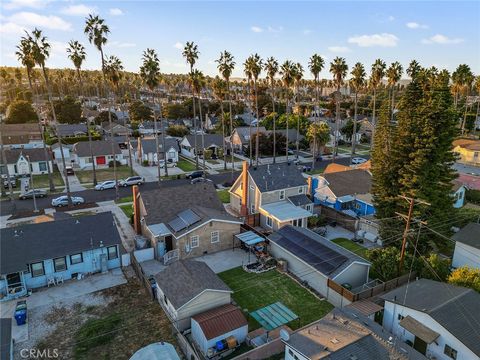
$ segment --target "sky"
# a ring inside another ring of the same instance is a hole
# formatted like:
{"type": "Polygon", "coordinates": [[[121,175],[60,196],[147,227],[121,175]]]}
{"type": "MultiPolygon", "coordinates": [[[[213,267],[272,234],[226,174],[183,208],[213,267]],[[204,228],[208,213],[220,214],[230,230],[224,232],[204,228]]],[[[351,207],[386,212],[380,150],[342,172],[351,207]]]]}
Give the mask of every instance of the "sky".
{"type": "MultiPolygon", "coordinates": [[[[388,64],[397,60],[406,68],[413,58],[425,66],[434,66],[452,71],[461,63],[469,64],[475,74],[480,74],[480,1],[348,1],[209,1],[136,1],[2,0],[0,7],[0,65],[19,66],[15,54],[16,46],[25,30],[42,29],[52,45],[51,55],[47,62],[48,67],[63,68],[72,66],[66,54],[66,46],[70,40],[78,40],[86,47],[87,57],[83,67],[89,69],[100,69],[100,54],[89,42],[83,31],[86,16],[92,12],[104,18],[111,31],[105,51],[106,55],[114,55],[120,58],[126,70],[138,72],[143,52],[146,48],[153,48],[158,52],[162,73],[186,73],[188,69],[181,52],[186,41],[195,41],[200,52],[197,67],[208,75],[218,75],[215,61],[222,50],[227,50],[235,56],[236,66],[233,77],[242,77],[243,63],[250,54],[257,53],[264,59],[273,55],[280,63],[288,59],[303,64],[306,78],[312,77],[308,72],[308,58],[315,53],[322,55],[328,65],[336,56],[344,57],[350,68],[357,62],[364,63],[368,73],[375,58],[381,58],[388,64]]],[[[321,78],[331,78],[326,65],[321,74],[321,78]]]]}

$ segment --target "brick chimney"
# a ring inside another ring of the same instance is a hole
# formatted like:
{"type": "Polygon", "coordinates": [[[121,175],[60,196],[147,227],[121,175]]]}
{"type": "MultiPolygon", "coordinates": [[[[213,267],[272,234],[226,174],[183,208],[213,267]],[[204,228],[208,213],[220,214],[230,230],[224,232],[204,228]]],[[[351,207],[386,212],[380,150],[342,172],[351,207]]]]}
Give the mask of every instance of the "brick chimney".
{"type": "Polygon", "coordinates": [[[136,234],[142,234],[140,218],[140,214],[139,197],[140,197],[139,190],[137,185],[132,186],[133,204],[133,223],[136,234]]]}
{"type": "Polygon", "coordinates": [[[247,161],[243,161],[242,172],[241,177],[242,175],[242,189],[241,210],[241,215],[244,216],[248,215],[248,205],[247,207],[248,201],[248,165],[247,161]]]}

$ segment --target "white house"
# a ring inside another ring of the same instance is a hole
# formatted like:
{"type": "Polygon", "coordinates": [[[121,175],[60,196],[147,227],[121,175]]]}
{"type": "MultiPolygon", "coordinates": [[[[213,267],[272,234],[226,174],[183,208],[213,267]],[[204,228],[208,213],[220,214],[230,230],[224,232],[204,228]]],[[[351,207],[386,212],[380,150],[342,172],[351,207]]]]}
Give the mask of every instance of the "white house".
{"type": "MultiPolygon", "coordinates": [[[[13,176],[18,176],[31,174],[36,175],[44,174],[48,173],[47,165],[53,172],[52,161],[52,157],[50,151],[47,150],[47,158],[45,158],[45,153],[43,148],[26,148],[24,149],[6,149],[5,152],[6,161],[8,166],[9,175],[13,176]]],[[[2,172],[6,173],[3,169],[5,165],[2,157],[1,162],[2,172]]]]}
{"type": "Polygon", "coordinates": [[[188,135],[184,137],[180,143],[181,154],[185,156],[191,157],[195,157],[197,153],[200,155],[203,153],[202,146],[202,137],[204,144],[204,148],[212,151],[212,155],[219,155],[218,149],[223,149],[223,143],[224,139],[221,134],[207,134],[203,135],[199,134],[196,137],[196,147],[195,144],[195,135],[188,135]]]}
{"type": "Polygon", "coordinates": [[[444,360],[469,360],[480,359],[480,294],[471,289],[426,279],[422,279],[398,288],[380,297],[385,301],[383,323],[385,330],[390,332],[400,341],[408,343],[419,352],[431,359],[444,360]]]}
{"type": "MultiPolygon", "coordinates": [[[[112,154],[112,142],[103,140],[101,141],[92,141],[90,146],[90,142],[79,142],[75,144],[72,149],[72,163],[81,168],[82,169],[88,169],[92,167],[92,154],[97,168],[105,168],[109,166],[109,164],[114,158],[112,154]]],[[[114,142],[115,159],[122,165],[126,165],[127,161],[124,157],[118,143],[114,142]]]]}
{"type": "Polygon", "coordinates": [[[469,223],[452,237],[455,242],[455,248],[452,262],[452,266],[456,268],[466,266],[480,269],[480,223],[469,223]]]}
{"type": "MultiPolygon", "coordinates": [[[[156,141],[154,138],[139,138],[136,143],[138,148],[134,149],[135,157],[141,164],[143,161],[147,161],[149,165],[157,164],[157,160],[156,141]]],[[[159,153],[162,164],[164,157],[164,153],[166,153],[167,162],[175,164],[179,161],[178,150],[178,143],[176,138],[169,137],[165,139],[165,151],[163,148],[163,142],[161,138],[158,139],[159,147],[159,153]]]]}
{"type": "MultiPolygon", "coordinates": [[[[62,151],[60,151],[60,147],[59,143],[56,143],[51,146],[51,148],[54,159],[58,160],[56,161],[61,161],[62,157],[62,151]]],[[[65,159],[70,159],[70,152],[72,145],[62,144],[63,155],[65,159]]]]}

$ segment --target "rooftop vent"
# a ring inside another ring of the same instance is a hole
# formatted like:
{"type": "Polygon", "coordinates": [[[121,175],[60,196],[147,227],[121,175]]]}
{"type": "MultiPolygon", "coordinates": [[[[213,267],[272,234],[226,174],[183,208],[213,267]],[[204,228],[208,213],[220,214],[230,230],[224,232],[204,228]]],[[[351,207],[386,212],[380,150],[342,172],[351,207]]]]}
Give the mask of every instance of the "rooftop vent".
{"type": "Polygon", "coordinates": [[[332,338],[330,341],[331,343],[336,344],[340,342],[341,341],[336,338],[332,338]]]}

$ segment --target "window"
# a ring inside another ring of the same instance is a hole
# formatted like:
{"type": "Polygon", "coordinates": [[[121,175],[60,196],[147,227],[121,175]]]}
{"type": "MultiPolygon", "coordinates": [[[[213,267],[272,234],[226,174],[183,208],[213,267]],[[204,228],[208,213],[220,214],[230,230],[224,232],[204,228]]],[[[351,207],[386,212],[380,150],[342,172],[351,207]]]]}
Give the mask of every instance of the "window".
{"type": "Polygon", "coordinates": [[[199,246],[199,236],[197,235],[195,235],[190,237],[190,244],[191,248],[195,248],[199,246]]]}
{"type": "Polygon", "coordinates": [[[457,357],[457,350],[456,350],[452,348],[448,345],[445,345],[444,351],[444,355],[445,354],[451,358],[454,359],[458,358],[457,357]]]}
{"type": "Polygon", "coordinates": [[[212,231],[211,234],[211,243],[216,243],[220,241],[219,232],[220,231],[212,231]]]}
{"type": "Polygon", "coordinates": [[[266,221],[266,225],[271,228],[272,228],[272,219],[269,217],[267,217],[266,221]]]}
{"type": "Polygon", "coordinates": [[[285,190],[280,190],[279,194],[279,198],[280,200],[284,200],[285,198],[285,190]]]}
{"type": "Polygon", "coordinates": [[[83,262],[83,257],[82,253],[80,253],[76,254],[70,255],[70,263],[73,265],[78,264],[83,262]]]}
{"type": "Polygon", "coordinates": [[[354,204],[354,208],[358,210],[362,209],[361,208],[361,207],[360,203],[356,202],[354,204]]]}
{"type": "Polygon", "coordinates": [[[116,259],[118,256],[117,252],[117,248],[116,246],[112,246],[107,248],[108,256],[108,260],[116,259]]]}
{"type": "Polygon", "coordinates": [[[300,194],[302,194],[304,189],[302,188],[304,187],[299,187],[298,192],[300,194]]]}
{"type": "Polygon", "coordinates": [[[42,171],[47,171],[47,163],[45,162],[39,162],[39,170],[42,171]]]}
{"type": "Polygon", "coordinates": [[[255,212],[255,206],[253,203],[251,206],[251,214],[254,214],[255,212]]]}
{"type": "Polygon", "coordinates": [[[400,322],[404,317],[403,315],[399,314],[398,313],[398,317],[397,317],[400,322]]]}
{"type": "Polygon", "coordinates": [[[43,262],[39,262],[35,263],[32,263],[30,267],[31,267],[31,269],[32,277],[36,277],[45,275],[44,266],[43,262]]]}
{"type": "Polygon", "coordinates": [[[59,258],[53,259],[55,272],[59,272],[64,271],[67,269],[66,262],[66,258],[64,257],[59,258]]]}

